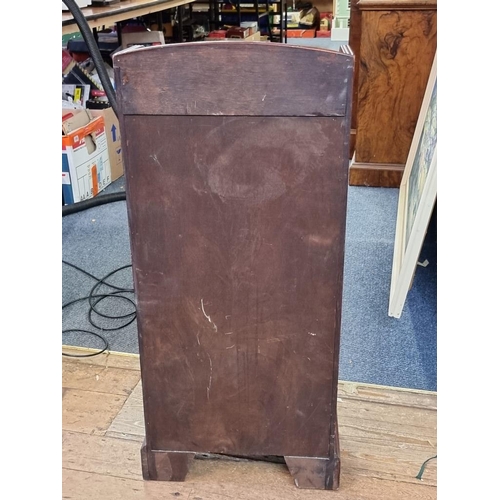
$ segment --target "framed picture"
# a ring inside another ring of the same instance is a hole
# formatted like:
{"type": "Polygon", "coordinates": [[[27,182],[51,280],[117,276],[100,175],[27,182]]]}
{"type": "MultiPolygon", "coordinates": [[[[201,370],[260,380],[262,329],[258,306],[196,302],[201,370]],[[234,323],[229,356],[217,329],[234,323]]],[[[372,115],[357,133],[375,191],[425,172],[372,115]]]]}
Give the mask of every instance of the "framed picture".
{"type": "Polygon", "coordinates": [[[434,59],[409,153],[400,187],[390,292],[389,305],[389,316],[399,318],[401,314],[414,275],[424,239],[437,197],[437,53],[434,59]]]}

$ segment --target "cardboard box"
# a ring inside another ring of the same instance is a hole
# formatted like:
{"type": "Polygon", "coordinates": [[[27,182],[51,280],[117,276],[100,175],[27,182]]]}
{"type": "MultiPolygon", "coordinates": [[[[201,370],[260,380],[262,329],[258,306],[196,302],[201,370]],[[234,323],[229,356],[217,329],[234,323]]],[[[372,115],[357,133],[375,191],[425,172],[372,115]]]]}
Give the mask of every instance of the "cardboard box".
{"type": "MultiPolygon", "coordinates": [[[[261,35],[260,31],[256,31],[256,32],[244,39],[240,39],[243,41],[261,41],[261,35]]],[[[229,39],[232,40],[239,40],[237,39],[229,39]]]]}
{"type": "Polygon", "coordinates": [[[249,28],[239,27],[230,27],[226,32],[226,38],[239,38],[243,39],[247,38],[250,34],[250,32],[249,28]]]}
{"type": "Polygon", "coordinates": [[[245,21],[247,22],[242,22],[240,23],[240,27],[249,29],[249,36],[255,34],[259,29],[258,22],[254,21],[245,21]]]}
{"type": "Polygon", "coordinates": [[[261,41],[261,35],[260,31],[257,31],[257,32],[245,38],[207,38],[211,41],[235,42],[242,41],[240,42],[257,41],[261,41]]]}
{"type": "Polygon", "coordinates": [[[329,18],[325,16],[321,18],[320,22],[320,26],[319,31],[329,31],[330,29],[330,19],[327,19],[329,18]]]}
{"type": "Polygon", "coordinates": [[[300,23],[300,11],[288,11],[286,14],[286,25],[288,29],[291,28],[298,28],[300,23]]]}
{"type": "Polygon", "coordinates": [[[140,32],[122,32],[122,41],[121,50],[122,50],[135,45],[150,46],[161,45],[165,44],[164,35],[162,31],[142,31],[140,32]]]}
{"type": "Polygon", "coordinates": [[[70,72],[76,63],[69,51],[65,49],[62,49],[62,74],[65,75],[70,72]]]}
{"type": "Polygon", "coordinates": [[[207,38],[212,40],[213,39],[225,39],[226,37],[226,30],[213,30],[215,31],[211,31],[208,35],[207,38]]]}
{"type": "Polygon", "coordinates": [[[104,119],[109,159],[110,163],[111,181],[112,182],[121,177],[124,173],[123,158],[119,122],[117,117],[112,108],[107,108],[103,109],[93,109],[89,110],[93,118],[96,117],[102,116],[104,119]]]}
{"type": "MultiPolygon", "coordinates": [[[[62,135],[62,181],[63,203],[67,205],[94,197],[107,186],[111,183],[111,175],[104,121],[103,117],[92,118],[88,123],[62,135]]],[[[87,110],[74,110],[62,109],[63,116],[71,114],[75,115],[79,113],[87,113],[87,110]]]]}
{"type": "Polygon", "coordinates": [[[90,85],[80,84],[62,84],[62,100],[65,101],[76,104],[79,107],[85,108],[86,104],[90,97],[91,89],[90,85]]]}
{"type": "MultiPolygon", "coordinates": [[[[287,29],[292,29],[299,28],[301,11],[287,11],[285,15],[287,29]]],[[[280,14],[273,14],[272,23],[275,24],[280,24],[281,20],[280,14]]]]}

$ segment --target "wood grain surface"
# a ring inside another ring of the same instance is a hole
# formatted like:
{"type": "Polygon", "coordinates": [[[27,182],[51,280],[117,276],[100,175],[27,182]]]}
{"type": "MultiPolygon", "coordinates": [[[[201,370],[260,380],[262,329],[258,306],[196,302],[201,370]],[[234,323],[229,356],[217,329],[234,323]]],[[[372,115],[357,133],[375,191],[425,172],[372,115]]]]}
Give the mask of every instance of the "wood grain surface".
{"type": "MultiPolygon", "coordinates": [[[[332,500],[332,493],[319,490],[300,490],[289,484],[290,476],[284,466],[262,463],[246,463],[238,467],[233,464],[218,462],[216,467],[208,467],[210,463],[195,460],[191,472],[193,479],[188,482],[147,482],[100,473],[84,472],[67,468],[63,469],[62,477],[64,496],[73,500],[115,500],[119,498],[125,500],[164,500],[168,498],[177,498],[181,500],[228,500],[229,498],[243,500],[332,500]]],[[[436,500],[436,487],[422,484],[417,485],[376,478],[345,474],[341,477],[344,485],[334,493],[336,500],[383,500],[394,499],[417,500],[436,500]]]]}
{"type": "Polygon", "coordinates": [[[385,11],[394,10],[402,11],[407,10],[437,10],[437,0],[358,0],[358,8],[362,10],[381,10],[385,11]]]}
{"type": "Polygon", "coordinates": [[[435,10],[375,11],[362,11],[361,47],[360,51],[357,123],[355,161],[361,163],[405,164],[409,150],[436,48],[437,38],[437,15],[435,10]]]}
{"type": "Polygon", "coordinates": [[[119,52],[113,57],[117,86],[117,95],[123,114],[162,115],[172,115],[277,116],[346,116],[353,64],[353,57],[323,49],[316,49],[277,44],[196,42],[196,50],[189,44],[175,44],[119,52]]]}
{"type": "Polygon", "coordinates": [[[103,435],[125,402],[126,396],[92,391],[67,388],[64,388],[63,399],[62,426],[63,430],[79,430],[88,433],[99,435],[103,435]]]}
{"type": "Polygon", "coordinates": [[[349,185],[354,186],[378,187],[399,188],[404,172],[404,164],[372,163],[361,163],[355,160],[351,164],[349,171],[349,185]]]}
{"type": "Polygon", "coordinates": [[[74,361],[69,361],[63,374],[63,384],[64,388],[79,389],[85,388],[97,392],[113,393],[119,395],[130,395],[130,386],[134,386],[140,381],[140,373],[136,371],[132,371],[128,369],[102,366],[101,373],[95,373],[95,366],[74,361]]]}
{"type": "Polygon", "coordinates": [[[138,500],[158,500],[170,497],[193,500],[225,500],[229,498],[279,500],[338,498],[342,500],[382,500],[397,498],[412,500],[435,500],[437,496],[437,460],[428,462],[421,481],[415,478],[423,462],[437,453],[436,413],[437,393],[394,388],[344,381],[339,383],[339,416],[342,469],[340,487],[335,493],[329,492],[297,489],[285,465],[252,460],[218,459],[198,459],[194,461],[185,482],[151,482],[142,480],[140,453],[141,443],[144,433],[141,383],[134,384],[132,375],[138,373],[138,357],[112,354],[76,360],[64,359],[62,366],[65,394],[78,391],[78,404],[71,398],[62,397],[63,416],[62,449],[62,475],[63,497],[75,500],[138,500]],[[85,376],[77,389],[68,387],[75,372],[75,364],[81,365],[85,376]],[[89,415],[90,408],[99,421],[100,434],[82,415],[89,415]],[[108,383],[103,384],[101,392],[95,392],[96,376],[105,381],[115,379],[117,389],[108,383]],[[129,392],[123,406],[114,404],[115,392],[129,392]],[[385,429],[377,432],[381,419],[388,421],[385,429]],[[117,366],[122,367],[117,373],[113,368],[117,366]],[[143,423],[131,426],[134,421],[143,423]],[[130,366],[123,370],[124,363],[130,366]]]}
{"type": "Polygon", "coordinates": [[[328,457],[330,420],[335,413],[331,400],[337,365],[346,198],[348,134],[341,134],[341,125],[328,118],[187,117],[124,116],[126,134],[140,140],[140,145],[128,150],[128,197],[143,374],[151,449],[163,450],[328,457]],[[183,137],[183,141],[165,141],[168,136],[183,137]]]}
{"type": "MultiPolygon", "coordinates": [[[[357,126],[358,89],[359,87],[359,65],[361,49],[362,16],[362,13],[358,6],[359,0],[351,0],[349,34],[349,46],[354,55],[353,93],[351,119],[351,128],[356,132],[357,126]]],[[[354,144],[353,149],[355,149],[355,132],[354,134],[354,144]]]]}
{"type": "Polygon", "coordinates": [[[143,385],[146,436],[142,454],[144,478],[181,481],[194,454],[204,452],[250,456],[285,455],[299,488],[337,489],[339,470],[336,400],[341,315],[353,60],[351,55],[325,50],[273,44],[202,42],[121,51],[114,60],[127,181],[127,196],[143,385]],[[258,73],[272,74],[272,78],[261,78],[258,73]]]}

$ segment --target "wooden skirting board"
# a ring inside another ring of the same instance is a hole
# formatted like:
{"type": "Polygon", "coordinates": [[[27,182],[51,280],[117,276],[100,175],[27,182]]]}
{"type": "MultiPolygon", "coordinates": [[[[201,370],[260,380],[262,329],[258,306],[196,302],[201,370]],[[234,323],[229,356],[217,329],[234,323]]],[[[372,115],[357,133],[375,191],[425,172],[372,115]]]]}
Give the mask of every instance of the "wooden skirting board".
{"type": "MultiPolygon", "coordinates": [[[[284,463],[209,455],[197,455],[184,482],[143,481],[142,477],[140,451],[144,435],[144,427],[139,355],[106,352],[94,357],[76,358],[62,357],[62,459],[63,497],[86,500],[144,499],[157,500],[174,497],[187,500],[268,499],[315,499],[358,500],[398,498],[411,499],[437,499],[437,459],[428,461],[421,479],[415,479],[424,461],[437,455],[437,393],[343,381],[339,381],[338,404],[341,466],[340,487],[336,492],[297,489],[284,463]]],[[[90,354],[93,350],[63,346],[63,352],[77,355],[90,354]]]]}
{"type": "Polygon", "coordinates": [[[377,187],[399,188],[400,186],[404,170],[404,165],[400,164],[385,164],[363,163],[359,163],[354,160],[350,166],[349,171],[349,185],[354,186],[377,187]]]}
{"type": "Polygon", "coordinates": [[[356,131],[355,129],[351,129],[350,134],[349,154],[349,159],[352,160],[354,156],[355,148],[356,135],[356,131]]]}

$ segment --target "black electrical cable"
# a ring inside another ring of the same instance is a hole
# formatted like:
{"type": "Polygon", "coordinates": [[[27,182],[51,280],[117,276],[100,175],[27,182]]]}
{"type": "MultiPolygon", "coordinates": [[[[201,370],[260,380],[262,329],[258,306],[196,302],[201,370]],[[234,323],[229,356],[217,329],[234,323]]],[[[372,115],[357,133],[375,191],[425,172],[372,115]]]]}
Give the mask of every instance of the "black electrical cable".
{"type": "MultiPolygon", "coordinates": [[[[114,316],[106,315],[103,313],[96,310],[94,306],[98,303],[105,298],[110,298],[113,294],[123,293],[121,292],[112,292],[111,294],[107,294],[103,297],[99,298],[96,302],[92,303],[88,312],[88,320],[91,325],[98,328],[102,331],[113,331],[118,330],[124,328],[132,323],[136,318],[136,307],[134,302],[129,298],[118,295],[116,295],[116,298],[125,300],[132,304],[134,311],[130,313],[124,315],[114,316]],[[92,318],[92,312],[101,317],[111,319],[118,319],[131,318],[129,321],[123,324],[118,327],[112,327],[108,328],[100,326],[95,323],[92,318]]],[[[91,295],[88,297],[91,301],[92,298],[99,297],[99,295],[91,295]]]]}
{"type": "MultiPolygon", "coordinates": [[[[112,331],[121,329],[132,323],[136,318],[136,304],[129,298],[117,294],[124,293],[133,293],[133,290],[122,289],[102,295],[94,293],[101,284],[99,281],[98,284],[94,286],[89,296],[88,297],[90,308],[88,312],[88,321],[93,326],[103,331],[112,331]],[[115,316],[107,315],[97,310],[95,306],[105,298],[112,298],[121,299],[131,303],[133,307],[133,311],[129,313],[115,316]],[[92,319],[92,313],[103,318],[114,319],[120,319],[131,318],[125,323],[117,327],[103,327],[96,324],[92,319]],[[96,297],[99,300],[93,301],[96,297]]],[[[120,268],[114,272],[116,272],[124,268],[120,268]]],[[[124,267],[130,267],[129,265],[124,267]]]]}
{"type": "MultiPolygon", "coordinates": [[[[122,288],[109,283],[104,280],[107,278],[104,278],[100,279],[95,276],[87,271],[74,264],[71,263],[65,260],[62,260],[62,263],[66,265],[75,269],[91,278],[108,286],[117,290],[122,290],[122,288]]],[[[135,291],[132,289],[126,289],[129,291],[135,291]]],[[[123,267],[130,267],[130,265],[126,266],[123,267]]],[[[110,275],[114,274],[114,272],[113,271],[110,275]]],[[[122,269],[121,267],[120,270],[122,269]]]]}
{"type": "Polygon", "coordinates": [[[115,202],[122,201],[126,200],[126,192],[119,192],[117,193],[101,194],[93,198],[75,203],[68,205],[62,206],[62,217],[68,215],[82,211],[98,206],[109,203],[115,202]]]}
{"type": "MultiPolygon", "coordinates": [[[[63,0],[73,16],[86,43],[94,63],[108,100],[117,117],[119,115],[118,106],[116,99],[116,93],[105,67],[105,64],[94,36],[81,10],[74,0],[63,0]]],[[[126,200],[126,194],[124,193],[114,193],[98,196],[91,199],[68,205],[62,207],[62,216],[67,215],[85,210],[89,208],[112,202],[126,200]]]]}
{"type": "MultiPolygon", "coordinates": [[[[91,325],[102,331],[118,330],[132,323],[136,318],[136,306],[133,300],[118,294],[125,293],[133,293],[134,289],[126,289],[110,284],[106,280],[117,272],[132,266],[124,266],[110,273],[102,279],[96,277],[75,265],[63,260],[63,263],[98,281],[92,289],[89,296],[74,300],[63,305],[63,309],[77,302],[88,300],[90,305],[88,319],[91,325]],[[110,316],[96,310],[95,306],[103,300],[109,298],[125,300],[132,304],[134,310],[128,314],[116,316],[110,316]],[[123,319],[127,318],[127,322],[117,327],[105,328],[98,325],[92,320],[92,314],[109,319],[123,319]],[[116,291],[105,294],[96,294],[97,289],[104,285],[112,288],[116,291]]],[[[80,8],[74,0],[62,0],[71,13],[86,43],[109,102],[115,114],[119,116],[115,90],[110,79],[97,43],[89,26],[80,8]]],[[[126,200],[126,192],[102,195],[70,205],[62,206],[62,217],[108,203],[126,200]]],[[[63,330],[63,334],[71,332],[83,332],[97,337],[102,340],[104,347],[101,351],[91,354],[79,355],[62,354],[66,356],[83,357],[93,356],[103,352],[109,348],[109,343],[103,336],[89,330],[75,329],[63,330]]]]}
{"type": "Polygon", "coordinates": [[[422,477],[425,470],[427,464],[430,460],[437,459],[437,455],[431,457],[424,461],[416,477],[416,479],[422,480],[422,477]]]}
{"type": "Polygon", "coordinates": [[[119,330],[132,323],[136,317],[136,305],[130,298],[119,295],[121,293],[134,293],[134,289],[119,287],[110,283],[106,280],[115,274],[125,269],[131,268],[131,265],[126,265],[116,269],[106,275],[104,278],[100,279],[81,268],[73,264],[63,260],[63,263],[79,271],[97,281],[91,290],[90,294],[85,297],[77,299],[63,305],[63,309],[76,302],[84,300],[88,300],[90,307],[88,315],[90,324],[103,331],[108,331],[119,330]],[[129,313],[121,315],[107,315],[99,311],[95,307],[96,304],[104,299],[110,299],[108,298],[125,300],[133,305],[133,311],[129,313]],[[92,321],[92,312],[101,317],[111,319],[120,319],[131,318],[127,323],[116,327],[108,328],[101,327],[92,321]],[[108,293],[96,293],[98,289],[104,285],[116,290],[108,293]],[[93,299],[97,299],[95,302],[93,299]]]}
{"type": "MultiPolygon", "coordinates": [[[[135,303],[130,299],[117,295],[118,293],[135,291],[128,289],[121,289],[104,281],[120,270],[130,266],[125,266],[114,271],[102,279],[96,277],[84,270],[68,262],[62,262],[80,271],[99,282],[93,288],[89,296],[75,300],[63,305],[63,309],[74,303],[84,300],[89,300],[90,306],[88,317],[92,325],[102,330],[117,330],[123,328],[133,322],[136,318],[136,310],[126,315],[114,317],[105,315],[96,311],[94,306],[103,299],[111,297],[129,300],[135,307],[135,303]],[[129,322],[117,328],[105,329],[94,324],[91,320],[92,310],[96,314],[108,318],[121,318],[133,316],[129,322]],[[95,290],[102,285],[106,285],[117,290],[108,294],[96,295],[95,290]],[[99,300],[92,303],[92,298],[99,298],[99,300]]],[[[95,64],[100,79],[112,108],[116,115],[119,116],[118,107],[115,96],[115,91],[110,80],[97,44],[82,12],[74,0],[63,0],[73,16],[88,47],[95,64]]],[[[62,216],[71,214],[104,204],[126,199],[126,192],[98,196],[89,200],[62,207],[62,216]]],[[[80,355],[61,353],[65,356],[74,357],[89,357],[98,355],[109,349],[109,343],[104,337],[92,331],[79,329],[63,330],[63,334],[73,332],[83,332],[98,337],[104,344],[104,348],[98,352],[80,355]]],[[[243,458],[281,463],[285,461],[280,457],[243,457],[227,455],[236,458],[243,458]]]]}
{"type": "Polygon", "coordinates": [[[77,332],[81,332],[95,336],[99,338],[104,344],[104,348],[97,352],[86,354],[82,354],[78,355],[76,354],[62,353],[63,356],[80,358],[83,357],[92,357],[101,354],[107,350],[109,350],[109,344],[107,340],[102,336],[94,332],[88,330],[78,329],[69,329],[62,332],[64,333],[77,332]]]}
{"type": "Polygon", "coordinates": [[[99,77],[102,84],[108,100],[116,115],[119,117],[118,106],[116,99],[116,94],[104,64],[103,59],[96,41],[90,28],[81,10],[74,0],[63,0],[73,16],[86,43],[96,68],[99,77]]]}
{"type": "MultiPolygon", "coordinates": [[[[88,296],[82,297],[63,304],[62,310],[78,302],[87,301],[90,306],[87,318],[90,324],[101,332],[108,331],[116,331],[124,328],[134,322],[137,316],[137,311],[135,302],[130,298],[119,294],[128,293],[134,293],[134,289],[120,287],[109,282],[108,279],[120,271],[131,268],[131,265],[125,265],[114,270],[102,278],[97,277],[85,270],[67,261],[63,260],[64,264],[76,270],[93,279],[97,282],[92,288],[88,296]],[[112,299],[125,301],[132,305],[132,311],[122,315],[113,315],[105,314],[96,309],[95,305],[106,299],[112,299]],[[113,327],[104,327],[97,324],[93,319],[93,315],[99,317],[115,320],[126,320],[126,322],[113,327]],[[107,293],[96,293],[104,286],[114,289],[114,291],[107,293]]],[[[90,330],[78,329],[70,329],[68,330],[63,330],[63,334],[71,332],[81,332],[93,335],[99,338],[104,343],[104,348],[97,352],[91,354],[81,355],[72,355],[64,353],[62,355],[77,357],[86,357],[95,356],[109,349],[109,343],[103,336],[90,330]]]]}

